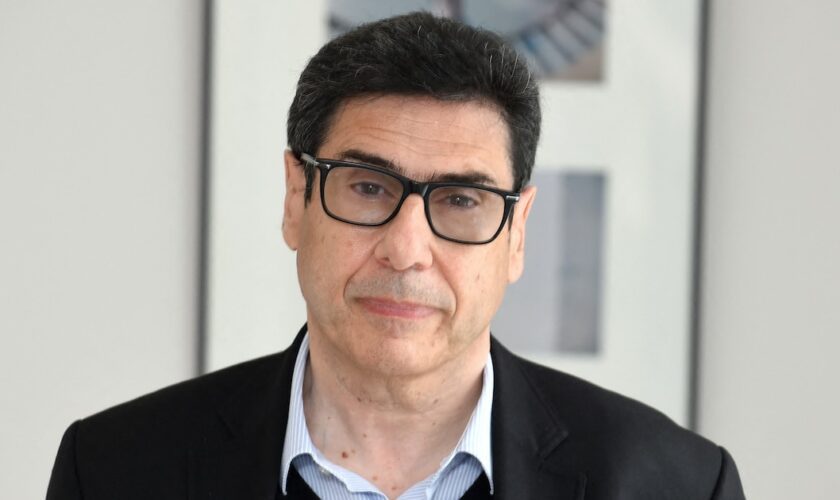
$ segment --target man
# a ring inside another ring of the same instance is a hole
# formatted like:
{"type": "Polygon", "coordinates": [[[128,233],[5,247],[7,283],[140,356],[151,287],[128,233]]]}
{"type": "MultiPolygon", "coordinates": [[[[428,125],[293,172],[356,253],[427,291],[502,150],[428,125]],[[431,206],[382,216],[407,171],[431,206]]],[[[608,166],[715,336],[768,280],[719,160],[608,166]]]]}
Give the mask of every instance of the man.
{"type": "Polygon", "coordinates": [[[679,427],[652,409],[574,378],[519,359],[491,338],[489,325],[507,286],[522,274],[526,221],[536,190],[528,184],[539,132],[538,90],[527,69],[497,36],[419,12],[363,26],[325,45],[303,71],[289,115],[283,238],[297,254],[299,283],[307,305],[307,324],[288,350],[165,389],[72,424],[62,440],[48,494],[48,499],[277,498],[382,498],[743,499],[735,464],[723,449],[679,427]]]}

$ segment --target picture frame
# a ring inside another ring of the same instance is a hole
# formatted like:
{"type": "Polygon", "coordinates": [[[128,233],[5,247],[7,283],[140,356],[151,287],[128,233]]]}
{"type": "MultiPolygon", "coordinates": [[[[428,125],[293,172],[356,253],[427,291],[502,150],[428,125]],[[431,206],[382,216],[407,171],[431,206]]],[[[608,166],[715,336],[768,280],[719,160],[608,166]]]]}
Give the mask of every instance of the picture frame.
{"type": "MultiPolygon", "coordinates": [[[[580,267],[597,267],[596,289],[571,299],[570,312],[582,309],[577,300],[597,301],[596,311],[588,313],[597,330],[570,349],[547,344],[514,346],[516,353],[652,405],[682,425],[693,424],[693,358],[698,136],[703,1],[699,0],[654,0],[643,3],[607,0],[602,66],[598,78],[580,79],[545,78],[541,84],[543,127],[534,176],[537,193],[535,206],[574,177],[600,189],[600,204],[590,204],[590,214],[600,209],[596,266],[578,260],[580,267]]],[[[283,154],[286,142],[285,121],[300,70],[330,35],[328,0],[274,2],[266,0],[217,0],[209,3],[211,23],[206,164],[205,258],[203,264],[202,341],[204,370],[208,371],[286,348],[307,318],[296,278],[295,255],[284,244],[281,232],[284,191],[283,154]]],[[[490,327],[501,340],[516,326],[515,336],[522,336],[548,322],[546,312],[523,315],[532,299],[524,299],[511,319],[500,319],[490,327]]],[[[529,225],[526,255],[532,252],[541,229],[529,225]]],[[[541,272],[527,265],[522,283],[541,272]]],[[[551,302],[541,310],[552,312],[551,302]]]]}

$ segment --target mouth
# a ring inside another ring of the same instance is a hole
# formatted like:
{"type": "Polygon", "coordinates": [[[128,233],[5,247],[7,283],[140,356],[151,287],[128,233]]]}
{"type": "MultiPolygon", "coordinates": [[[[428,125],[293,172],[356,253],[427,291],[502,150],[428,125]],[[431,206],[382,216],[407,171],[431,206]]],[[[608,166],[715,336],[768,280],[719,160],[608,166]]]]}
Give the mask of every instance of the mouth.
{"type": "Polygon", "coordinates": [[[435,308],[421,304],[403,301],[399,301],[383,298],[361,298],[357,301],[365,310],[373,314],[392,318],[407,319],[422,319],[430,316],[439,311],[435,308]]]}

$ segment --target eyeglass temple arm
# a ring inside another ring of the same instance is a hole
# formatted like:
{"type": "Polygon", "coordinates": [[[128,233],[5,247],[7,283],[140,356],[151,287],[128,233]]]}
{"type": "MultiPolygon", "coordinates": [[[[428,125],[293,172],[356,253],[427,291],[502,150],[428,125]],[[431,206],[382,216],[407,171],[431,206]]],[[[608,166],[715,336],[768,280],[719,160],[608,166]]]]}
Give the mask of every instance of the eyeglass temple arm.
{"type": "Polygon", "coordinates": [[[300,154],[299,152],[299,159],[305,163],[312,166],[317,166],[319,163],[314,157],[307,153],[305,153],[301,152],[300,154]]]}

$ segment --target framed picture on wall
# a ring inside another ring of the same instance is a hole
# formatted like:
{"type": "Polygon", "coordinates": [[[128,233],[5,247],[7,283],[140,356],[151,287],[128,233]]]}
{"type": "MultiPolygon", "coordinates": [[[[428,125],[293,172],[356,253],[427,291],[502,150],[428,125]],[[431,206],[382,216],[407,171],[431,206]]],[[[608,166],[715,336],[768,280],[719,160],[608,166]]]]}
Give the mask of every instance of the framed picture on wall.
{"type": "Polygon", "coordinates": [[[510,287],[491,328],[495,336],[519,354],[647,402],[683,424],[689,424],[692,329],[691,320],[699,51],[701,40],[700,0],[657,0],[643,3],[600,0],[408,0],[222,1],[213,2],[209,197],[205,361],[209,370],[286,347],[306,318],[297,284],[293,253],[286,248],[281,237],[285,119],[300,70],[324,42],[361,23],[421,8],[493,30],[510,41],[541,82],[543,129],[532,183],[538,190],[528,227],[525,275],[510,287]]]}

